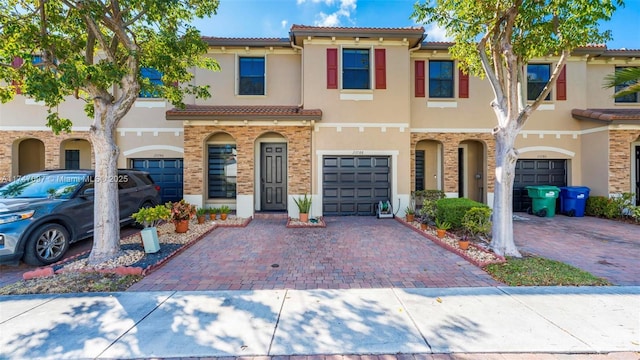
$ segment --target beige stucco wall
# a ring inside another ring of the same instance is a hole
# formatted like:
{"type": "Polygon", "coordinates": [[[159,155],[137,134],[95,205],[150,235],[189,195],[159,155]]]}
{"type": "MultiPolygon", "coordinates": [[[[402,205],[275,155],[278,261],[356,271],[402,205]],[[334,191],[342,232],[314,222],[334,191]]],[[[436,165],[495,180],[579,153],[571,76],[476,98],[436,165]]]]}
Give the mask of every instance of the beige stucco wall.
{"type": "Polygon", "coordinates": [[[580,183],[574,182],[572,185],[586,186],[590,188],[590,195],[608,196],[608,168],[609,150],[608,131],[605,130],[582,135],[581,147],[580,151],[582,156],[581,171],[583,181],[580,183]]]}
{"type": "Polygon", "coordinates": [[[222,51],[218,49],[209,53],[219,64],[221,68],[218,72],[201,69],[195,69],[195,85],[209,85],[212,96],[207,99],[196,99],[192,97],[185,98],[185,103],[204,105],[299,105],[301,97],[301,54],[291,49],[278,49],[271,51],[267,49],[252,49],[248,52],[243,48],[229,48],[222,51]],[[266,60],[266,95],[236,95],[237,69],[238,56],[264,56],[266,60]]]}

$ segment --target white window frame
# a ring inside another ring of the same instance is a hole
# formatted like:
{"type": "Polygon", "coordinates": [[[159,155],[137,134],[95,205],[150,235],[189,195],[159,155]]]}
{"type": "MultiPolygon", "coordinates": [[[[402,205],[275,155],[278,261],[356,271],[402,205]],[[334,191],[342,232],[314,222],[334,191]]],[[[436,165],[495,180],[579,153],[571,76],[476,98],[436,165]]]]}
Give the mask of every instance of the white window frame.
{"type": "Polygon", "coordinates": [[[235,87],[234,92],[235,96],[246,97],[262,97],[267,96],[267,89],[268,77],[267,73],[268,63],[267,54],[255,55],[249,54],[243,55],[236,53],[235,56],[235,87]],[[251,57],[256,58],[264,58],[264,94],[260,95],[245,95],[239,94],[239,83],[240,79],[239,70],[239,60],[242,56],[242,58],[247,58],[251,57]]]}

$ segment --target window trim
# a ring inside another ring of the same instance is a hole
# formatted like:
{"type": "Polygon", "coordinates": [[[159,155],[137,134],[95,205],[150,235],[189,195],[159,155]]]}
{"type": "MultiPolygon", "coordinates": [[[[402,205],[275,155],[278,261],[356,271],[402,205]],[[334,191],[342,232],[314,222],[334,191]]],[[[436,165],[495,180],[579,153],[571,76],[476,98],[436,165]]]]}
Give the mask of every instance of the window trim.
{"type": "Polygon", "coordinates": [[[259,55],[253,55],[251,54],[243,55],[235,53],[235,88],[234,92],[235,96],[244,97],[262,97],[267,96],[268,91],[267,87],[268,79],[268,65],[267,54],[259,55]],[[264,73],[263,77],[264,81],[263,90],[263,94],[240,94],[240,58],[262,58],[264,62],[264,73]]]}
{"type": "Polygon", "coordinates": [[[340,90],[350,92],[373,92],[375,79],[372,69],[372,63],[373,65],[375,60],[373,57],[374,50],[372,46],[364,46],[360,47],[356,46],[341,46],[340,49],[338,62],[339,68],[339,86],[340,90]],[[343,60],[345,50],[367,50],[368,52],[369,63],[368,64],[368,74],[369,79],[368,88],[364,89],[348,88],[344,88],[344,58],[343,60]]]}
{"type": "Polygon", "coordinates": [[[428,63],[426,64],[425,75],[425,90],[428,99],[441,100],[456,100],[456,95],[457,86],[456,71],[457,65],[455,60],[447,59],[428,59],[428,63]],[[448,62],[452,64],[451,85],[451,96],[433,96],[431,93],[431,80],[432,82],[431,73],[431,63],[436,63],[448,62]]]}

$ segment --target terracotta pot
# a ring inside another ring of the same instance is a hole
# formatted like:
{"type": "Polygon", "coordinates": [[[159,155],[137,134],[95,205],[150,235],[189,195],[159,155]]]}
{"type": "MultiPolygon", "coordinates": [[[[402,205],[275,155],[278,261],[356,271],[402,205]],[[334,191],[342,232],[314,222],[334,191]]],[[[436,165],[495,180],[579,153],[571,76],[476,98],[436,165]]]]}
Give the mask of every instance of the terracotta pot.
{"type": "Polygon", "coordinates": [[[410,223],[414,221],[414,219],[415,215],[413,214],[406,214],[406,221],[410,223]]]}
{"type": "Polygon", "coordinates": [[[226,220],[228,215],[229,214],[223,213],[221,213],[220,216],[221,216],[221,220],[226,220]]]}
{"type": "Polygon", "coordinates": [[[210,220],[214,220],[216,219],[216,215],[215,213],[211,213],[209,214],[210,220]]]}
{"type": "Polygon", "coordinates": [[[421,223],[420,226],[421,230],[427,230],[428,227],[427,224],[421,223]]]}
{"type": "Polygon", "coordinates": [[[469,241],[467,240],[459,240],[458,244],[461,250],[467,250],[469,245],[469,241]]]}
{"type": "Polygon", "coordinates": [[[309,218],[309,214],[307,213],[300,213],[299,216],[299,220],[302,222],[308,222],[309,218]]]}
{"type": "Polygon", "coordinates": [[[446,230],[442,229],[436,229],[437,235],[440,238],[444,238],[446,234],[446,230]]]}
{"type": "Polygon", "coordinates": [[[174,221],[175,228],[175,232],[178,233],[186,233],[189,229],[189,220],[176,220],[178,221],[174,221]]]}
{"type": "Polygon", "coordinates": [[[205,217],[203,214],[202,216],[198,216],[197,218],[198,224],[203,224],[205,221],[205,217]]]}

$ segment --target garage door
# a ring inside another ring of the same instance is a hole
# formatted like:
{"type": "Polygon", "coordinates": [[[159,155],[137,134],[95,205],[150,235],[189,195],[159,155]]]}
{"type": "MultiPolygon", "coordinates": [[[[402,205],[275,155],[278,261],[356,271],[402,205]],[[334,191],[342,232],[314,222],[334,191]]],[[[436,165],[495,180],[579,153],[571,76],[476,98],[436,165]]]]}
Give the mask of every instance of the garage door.
{"type": "Polygon", "coordinates": [[[532,185],[549,185],[561,187],[567,185],[567,181],[566,160],[557,160],[523,159],[517,161],[516,166],[514,183],[513,204],[513,211],[520,212],[526,211],[531,205],[531,200],[525,187],[532,185]]]}
{"type": "Polygon", "coordinates": [[[141,158],[139,159],[132,159],[132,168],[149,172],[155,183],[161,187],[161,197],[163,202],[173,201],[174,202],[182,199],[183,193],[183,159],[178,158],[170,159],[141,158]]]}
{"type": "Polygon", "coordinates": [[[380,201],[390,200],[390,158],[385,156],[375,156],[371,157],[359,156],[324,156],[323,161],[323,215],[374,215],[374,204],[380,201]]]}

